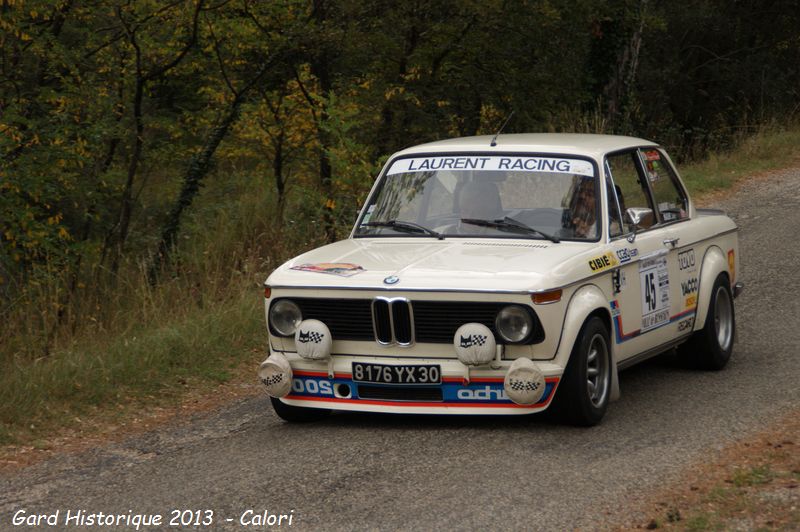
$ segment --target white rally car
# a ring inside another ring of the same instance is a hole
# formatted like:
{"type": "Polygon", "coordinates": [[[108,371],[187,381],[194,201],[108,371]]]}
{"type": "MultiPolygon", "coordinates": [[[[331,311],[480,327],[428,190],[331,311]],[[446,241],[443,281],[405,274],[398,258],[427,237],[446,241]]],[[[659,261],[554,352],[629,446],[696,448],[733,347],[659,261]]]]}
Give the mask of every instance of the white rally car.
{"type": "Polygon", "coordinates": [[[316,419],[334,410],[429,414],[529,414],[552,407],[564,421],[581,425],[597,424],[619,392],[618,371],[676,346],[688,362],[707,369],[722,369],[731,355],[735,334],[734,297],[740,293],[737,226],[723,212],[696,209],[665,150],[648,140],[617,136],[558,134],[520,134],[453,139],[413,147],[392,155],[378,178],[349,238],[299,255],[273,272],[264,284],[270,353],[258,371],[279,417],[291,421],[316,419]]]}

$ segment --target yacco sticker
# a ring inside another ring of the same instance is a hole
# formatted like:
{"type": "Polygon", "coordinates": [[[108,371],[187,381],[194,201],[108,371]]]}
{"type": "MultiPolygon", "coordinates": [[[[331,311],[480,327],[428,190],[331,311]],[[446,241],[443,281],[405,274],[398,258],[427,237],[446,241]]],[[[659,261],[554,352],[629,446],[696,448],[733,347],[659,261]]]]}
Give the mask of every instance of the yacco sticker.
{"type": "Polygon", "coordinates": [[[681,282],[681,292],[682,296],[686,296],[697,293],[698,288],[698,278],[694,277],[687,280],[681,282]]]}
{"type": "Polygon", "coordinates": [[[649,259],[640,261],[640,279],[642,299],[642,322],[641,333],[668,323],[670,319],[669,276],[666,256],[661,255],[649,259]]]}
{"type": "Polygon", "coordinates": [[[728,251],[727,255],[729,270],[730,275],[732,284],[735,280],[735,251],[732,249],[728,251]]]}
{"type": "Polygon", "coordinates": [[[617,266],[619,262],[615,255],[610,252],[603,254],[603,255],[591,258],[588,262],[590,269],[595,272],[599,272],[617,266]]]}
{"type": "Polygon", "coordinates": [[[291,270],[313,272],[336,275],[343,277],[349,277],[364,271],[364,268],[358,265],[350,263],[318,263],[316,264],[304,264],[296,266],[290,268],[291,270]]]}
{"type": "Polygon", "coordinates": [[[387,176],[401,173],[435,171],[439,170],[460,171],[472,171],[476,170],[495,171],[503,170],[512,171],[543,172],[574,174],[588,176],[594,176],[594,169],[590,162],[582,160],[547,157],[501,156],[439,156],[435,157],[405,158],[396,160],[387,172],[387,176]]]}

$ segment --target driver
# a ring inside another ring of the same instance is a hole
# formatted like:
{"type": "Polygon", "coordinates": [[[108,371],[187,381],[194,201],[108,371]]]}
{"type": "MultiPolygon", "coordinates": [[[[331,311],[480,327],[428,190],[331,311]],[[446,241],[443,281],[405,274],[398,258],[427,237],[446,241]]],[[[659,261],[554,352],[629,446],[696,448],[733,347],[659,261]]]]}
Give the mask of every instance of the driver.
{"type": "Polygon", "coordinates": [[[595,189],[595,180],[592,178],[581,178],[576,185],[570,203],[570,226],[572,227],[575,237],[584,238],[588,237],[590,238],[596,235],[596,218],[597,209],[595,189]]]}

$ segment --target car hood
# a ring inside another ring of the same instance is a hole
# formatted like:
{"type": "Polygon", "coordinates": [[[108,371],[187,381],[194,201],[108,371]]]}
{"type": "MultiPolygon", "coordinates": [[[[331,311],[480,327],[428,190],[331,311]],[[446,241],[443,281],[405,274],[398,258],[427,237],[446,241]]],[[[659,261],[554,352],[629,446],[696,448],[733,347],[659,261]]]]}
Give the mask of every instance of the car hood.
{"type": "Polygon", "coordinates": [[[438,239],[408,238],[385,238],[349,239],[315,249],[291,260],[275,270],[266,282],[273,286],[308,286],[337,288],[414,289],[491,290],[503,291],[542,290],[566,285],[589,273],[586,261],[580,259],[585,255],[587,259],[597,248],[596,244],[569,242],[554,243],[547,241],[527,239],[438,239]]]}

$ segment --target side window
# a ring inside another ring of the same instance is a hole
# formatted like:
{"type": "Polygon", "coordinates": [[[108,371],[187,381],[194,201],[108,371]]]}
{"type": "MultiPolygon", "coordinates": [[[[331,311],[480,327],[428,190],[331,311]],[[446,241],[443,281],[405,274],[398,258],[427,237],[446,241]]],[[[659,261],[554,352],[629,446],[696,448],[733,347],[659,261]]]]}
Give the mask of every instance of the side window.
{"type": "MultiPolygon", "coordinates": [[[[608,200],[608,215],[609,233],[612,238],[624,234],[623,220],[618,198],[620,195],[618,190],[619,186],[613,184],[611,179],[609,178],[605,180],[606,186],[606,193],[608,200]]],[[[610,171],[606,172],[610,175],[610,171]]]]}
{"type": "Polygon", "coordinates": [[[648,179],[661,219],[665,223],[688,218],[688,204],[687,199],[678,184],[677,177],[661,152],[655,149],[641,150],[642,160],[646,169],[648,179]]]}
{"type": "MultiPolygon", "coordinates": [[[[637,151],[631,151],[606,157],[607,169],[610,173],[609,180],[609,193],[612,181],[616,193],[622,218],[622,230],[619,234],[614,232],[613,205],[608,206],[612,216],[610,220],[611,235],[628,233],[635,229],[625,211],[630,208],[643,208],[652,209],[651,205],[637,169],[637,151]]],[[[650,227],[656,219],[652,216],[642,221],[641,227],[645,229],[650,227]]],[[[609,200],[613,202],[614,195],[610,193],[609,200]]]]}

